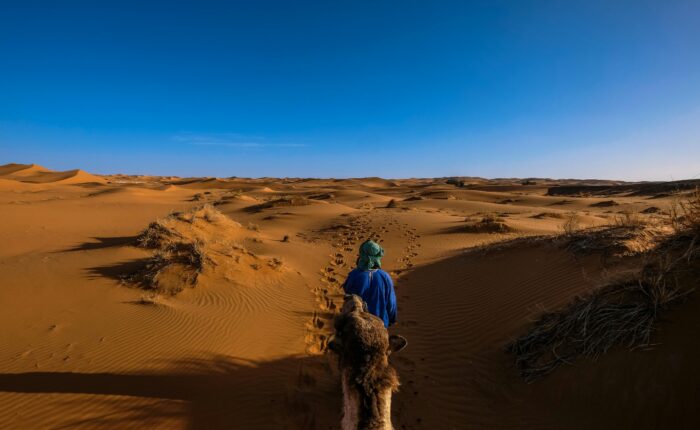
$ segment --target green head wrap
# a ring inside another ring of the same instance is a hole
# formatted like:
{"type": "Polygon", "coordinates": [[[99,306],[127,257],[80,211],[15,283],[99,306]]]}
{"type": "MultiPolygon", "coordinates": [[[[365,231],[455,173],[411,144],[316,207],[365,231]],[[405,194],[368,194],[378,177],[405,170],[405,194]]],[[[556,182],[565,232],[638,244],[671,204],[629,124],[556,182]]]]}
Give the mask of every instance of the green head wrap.
{"type": "Polygon", "coordinates": [[[383,248],[375,242],[371,240],[367,240],[360,246],[359,255],[357,262],[357,267],[364,270],[369,270],[376,269],[381,267],[381,258],[384,254],[383,248]]]}

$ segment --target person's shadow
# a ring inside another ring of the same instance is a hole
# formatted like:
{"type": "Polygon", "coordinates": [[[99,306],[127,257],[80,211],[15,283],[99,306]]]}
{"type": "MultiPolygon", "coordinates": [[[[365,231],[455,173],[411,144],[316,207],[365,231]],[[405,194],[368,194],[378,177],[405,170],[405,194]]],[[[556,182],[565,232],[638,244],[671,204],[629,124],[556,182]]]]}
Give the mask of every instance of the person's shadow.
{"type": "MultiPolygon", "coordinates": [[[[147,427],[157,427],[159,423],[183,420],[190,429],[215,429],[282,428],[319,429],[335,428],[339,425],[342,397],[339,380],[333,368],[333,361],[324,356],[306,357],[290,357],[268,362],[259,363],[218,356],[210,359],[182,361],[173,366],[178,371],[159,373],[83,373],[39,372],[12,374],[0,374],[0,392],[19,393],[89,394],[99,396],[88,401],[83,396],[69,397],[59,407],[43,409],[44,413],[59,414],[79,410],[81,418],[61,420],[55,416],[47,417],[52,423],[61,422],[56,428],[94,427],[107,428],[123,428],[141,424],[147,427]],[[128,396],[135,399],[131,402],[115,396],[128,396]]],[[[25,416],[31,412],[24,410],[25,416]]]]}

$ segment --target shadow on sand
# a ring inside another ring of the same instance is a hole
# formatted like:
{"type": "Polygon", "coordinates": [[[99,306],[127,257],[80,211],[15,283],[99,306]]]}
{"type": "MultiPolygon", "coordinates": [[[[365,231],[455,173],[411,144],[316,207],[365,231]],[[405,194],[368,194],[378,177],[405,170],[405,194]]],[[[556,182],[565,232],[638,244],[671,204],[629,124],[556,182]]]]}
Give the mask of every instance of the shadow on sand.
{"type": "Polygon", "coordinates": [[[85,242],[76,246],[58,251],[59,253],[66,252],[86,251],[116,247],[131,245],[135,245],[137,236],[119,236],[115,237],[93,237],[93,239],[97,241],[85,242]]]}
{"type": "Polygon", "coordinates": [[[341,398],[339,379],[335,373],[333,360],[327,356],[309,356],[290,357],[268,362],[254,362],[221,356],[205,360],[184,360],[171,366],[177,370],[160,373],[86,373],[36,372],[13,374],[0,374],[0,392],[21,393],[83,394],[103,396],[129,396],[125,397],[106,397],[86,402],[84,397],[67,397],[61,406],[60,416],[67,419],[56,428],[94,427],[107,428],[124,428],[140,423],[148,427],[161,425],[174,419],[186,422],[189,429],[278,428],[296,429],[337,428],[340,418],[341,398]],[[80,418],[69,418],[78,410],[80,418]]]}

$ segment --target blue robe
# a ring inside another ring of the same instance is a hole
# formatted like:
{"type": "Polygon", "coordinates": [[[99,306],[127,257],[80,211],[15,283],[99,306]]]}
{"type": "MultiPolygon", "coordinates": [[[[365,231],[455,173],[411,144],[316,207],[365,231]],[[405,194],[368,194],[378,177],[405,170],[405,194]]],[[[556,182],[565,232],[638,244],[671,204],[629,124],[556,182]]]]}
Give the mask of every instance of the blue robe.
{"type": "Polygon", "coordinates": [[[369,312],[383,320],[386,327],[388,327],[396,321],[397,309],[396,297],[392,280],[388,273],[380,269],[370,270],[364,270],[357,268],[349,273],[343,287],[346,294],[354,294],[359,296],[366,302],[369,312]]]}

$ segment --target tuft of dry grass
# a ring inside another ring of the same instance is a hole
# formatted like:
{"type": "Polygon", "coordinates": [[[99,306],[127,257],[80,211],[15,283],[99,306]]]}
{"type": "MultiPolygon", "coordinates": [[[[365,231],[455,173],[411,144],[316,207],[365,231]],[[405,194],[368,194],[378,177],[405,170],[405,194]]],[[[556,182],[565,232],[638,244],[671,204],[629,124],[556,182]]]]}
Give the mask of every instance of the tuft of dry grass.
{"type": "Polygon", "coordinates": [[[483,216],[481,220],[474,222],[467,220],[469,223],[466,227],[466,231],[472,233],[507,233],[514,230],[508,225],[504,219],[493,214],[488,214],[483,216]]]}
{"type": "Polygon", "coordinates": [[[576,232],[580,230],[581,226],[580,218],[576,212],[570,212],[565,216],[564,221],[561,227],[562,231],[565,236],[573,236],[576,232]]]}
{"type": "Polygon", "coordinates": [[[151,222],[145,230],[136,237],[137,246],[144,248],[154,249],[163,246],[163,245],[182,238],[182,234],[167,226],[165,219],[158,219],[157,221],[151,222]]]}
{"type": "Polygon", "coordinates": [[[646,223],[644,219],[640,214],[628,211],[624,211],[613,218],[613,224],[619,227],[634,228],[639,228],[643,227],[646,223]]]}
{"type": "Polygon", "coordinates": [[[676,201],[672,206],[669,213],[670,219],[670,223],[677,232],[686,234],[689,233],[697,236],[700,232],[700,188],[696,188],[693,192],[688,195],[685,199],[676,201]]]}
{"type": "Polygon", "coordinates": [[[207,264],[212,264],[212,260],[208,256],[201,241],[193,242],[172,242],[156,250],[143,269],[124,278],[125,281],[138,284],[141,288],[167,295],[175,295],[187,287],[196,285],[198,277],[207,264]]]}
{"type": "Polygon", "coordinates": [[[259,212],[267,209],[279,207],[288,207],[305,206],[313,203],[313,201],[303,196],[291,195],[292,196],[283,196],[277,199],[268,201],[264,203],[252,206],[246,209],[247,211],[252,212],[259,212]]]}
{"type": "Polygon", "coordinates": [[[284,263],[283,262],[280,258],[274,257],[269,260],[268,261],[268,266],[276,270],[280,270],[282,267],[284,263]]]}
{"type": "Polygon", "coordinates": [[[148,260],[143,268],[137,272],[124,277],[125,282],[134,283],[145,289],[168,295],[175,295],[187,287],[196,285],[199,275],[206,267],[215,265],[213,259],[209,257],[207,250],[209,244],[201,237],[185,237],[182,233],[182,223],[195,224],[201,221],[212,224],[238,225],[209,204],[184,212],[175,212],[164,218],[152,222],[137,238],[137,246],[154,250],[153,256],[148,260]]]}
{"type": "Polygon", "coordinates": [[[554,212],[543,212],[532,216],[531,218],[539,219],[550,218],[563,219],[564,215],[560,213],[554,212]]]}
{"type": "MultiPolygon", "coordinates": [[[[569,364],[578,357],[596,358],[618,345],[633,349],[650,345],[653,332],[661,314],[675,304],[681,301],[694,291],[700,271],[700,195],[697,191],[686,200],[678,204],[676,215],[671,219],[677,231],[663,243],[647,252],[646,258],[648,262],[634,279],[605,286],[587,295],[575,298],[570,304],[560,310],[543,314],[532,325],[527,332],[507,345],[507,350],[514,355],[515,365],[526,382],[531,382],[551,372],[563,364],[569,364]]],[[[638,229],[637,224],[622,226],[610,230],[638,229]]]]}

